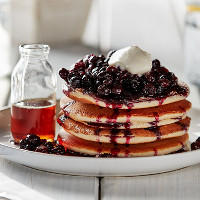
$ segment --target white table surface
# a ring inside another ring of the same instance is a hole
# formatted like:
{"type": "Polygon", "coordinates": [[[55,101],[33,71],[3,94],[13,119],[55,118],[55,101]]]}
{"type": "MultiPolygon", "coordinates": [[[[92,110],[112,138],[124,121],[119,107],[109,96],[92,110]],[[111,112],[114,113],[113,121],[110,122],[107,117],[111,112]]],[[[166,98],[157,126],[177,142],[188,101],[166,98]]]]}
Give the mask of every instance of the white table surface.
{"type": "Polygon", "coordinates": [[[97,181],[96,178],[92,177],[69,176],[67,175],[55,174],[41,171],[33,169],[2,159],[0,159],[0,195],[5,194],[12,197],[17,197],[17,200],[35,200],[33,199],[42,200],[54,200],[52,199],[61,200],[68,199],[68,200],[72,199],[79,200],[93,200],[95,195],[95,185],[97,181]]]}
{"type": "MultiPolygon", "coordinates": [[[[62,175],[45,172],[33,169],[10,162],[0,158],[0,195],[2,194],[12,198],[15,200],[31,200],[35,199],[46,200],[51,200],[55,199],[58,200],[84,200],[97,199],[95,193],[97,183],[97,179],[93,177],[85,177],[62,175]]],[[[128,177],[115,177],[103,178],[101,182],[101,195],[103,200],[139,199],[142,200],[152,199],[177,200],[188,200],[192,199],[195,200],[200,198],[200,164],[191,167],[167,173],[146,176],[128,177]]]]}

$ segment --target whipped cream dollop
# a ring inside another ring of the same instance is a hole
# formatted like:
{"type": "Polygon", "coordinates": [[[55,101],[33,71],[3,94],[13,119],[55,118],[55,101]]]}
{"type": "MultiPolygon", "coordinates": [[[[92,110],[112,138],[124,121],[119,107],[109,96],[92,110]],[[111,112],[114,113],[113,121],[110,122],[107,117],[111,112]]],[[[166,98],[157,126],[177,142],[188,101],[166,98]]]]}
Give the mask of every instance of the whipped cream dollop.
{"type": "Polygon", "coordinates": [[[152,65],[152,61],[151,54],[143,50],[136,46],[128,46],[113,53],[108,62],[109,65],[112,66],[119,66],[122,70],[126,70],[131,73],[134,74],[142,74],[151,70],[152,65]]]}

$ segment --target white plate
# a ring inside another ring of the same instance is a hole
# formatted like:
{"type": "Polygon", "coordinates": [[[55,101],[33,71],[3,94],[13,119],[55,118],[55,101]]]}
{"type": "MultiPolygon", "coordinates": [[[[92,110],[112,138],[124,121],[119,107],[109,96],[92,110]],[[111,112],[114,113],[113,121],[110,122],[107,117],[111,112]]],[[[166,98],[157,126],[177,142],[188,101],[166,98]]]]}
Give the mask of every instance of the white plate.
{"type": "MultiPolygon", "coordinates": [[[[3,158],[34,168],[46,171],[58,173],[75,175],[94,176],[130,176],[152,174],[165,172],[174,170],[182,168],[196,164],[200,162],[200,150],[189,152],[160,156],[151,157],[129,158],[102,158],[80,157],[66,156],[52,155],[22,150],[8,142],[10,137],[9,128],[8,122],[10,118],[10,111],[11,110],[8,109],[0,111],[0,154],[3,158]]],[[[200,135],[200,110],[193,109],[190,113],[192,120],[190,131],[190,140],[193,141],[200,135]]]]}

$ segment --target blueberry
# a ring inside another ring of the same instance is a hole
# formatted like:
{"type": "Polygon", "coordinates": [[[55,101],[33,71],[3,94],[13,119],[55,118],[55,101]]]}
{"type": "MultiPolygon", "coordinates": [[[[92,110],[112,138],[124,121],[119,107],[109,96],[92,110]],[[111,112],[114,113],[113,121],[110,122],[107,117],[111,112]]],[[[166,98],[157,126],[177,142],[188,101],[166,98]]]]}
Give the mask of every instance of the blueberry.
{"type": "Polygon", "coordinates": [[[105,56],[101,54],[98,56],[98,58],[99,60],[104,61],[105,60],[105,56]]]}
{"type": "Polygon", "coordinates": [[[92,71],[95,67],[95,65],[91,64],[90,63],[87,69],[87,72],[91,73],[92,71]]]}
{"type": "Polygon", "coordinates": [[[44,153],[48,153],[48,149],[45,145],[41,144],[41,145],[37,147],[35,151],[38,152],[44,153]]]}
{"type": "Polygon", "coordinates": [[[111,85],[113,81],[113,77],[111,75],[107,74],[108,75],[105,75],[103,82],[104,85],[107,86],[111,85]]]}
{"type": "Polygon", "coordinates": [[[102,96],[107,95],[111,92],[111,90],[107,88],[103,85],[101,85],[97,88],[97,92],[100,93],[98,94],[102,96]]]}
{"type": "Polygon", "coordinates": [[[83,88],[88,89],[91,85],[91,81],[89,77],[85,75],[82,77],[82,82],[81,80],[82,86],[83,88]]]}
{"type": "Polygon", "coordinates": [[[27,150],[31,151],[35,151],[36,147],[36,146],[30,143],[26,144],[26,145],[24,149],[27,150]]]}
{"type": "Polygon", "coordinates": [[[30,143],[25,139],[24,139],[20,141],[20,149],[25,149],[27,144],[30,143]]]}
{"type": "Polygon", "coordinates": [[[97,79],[95,82],[97,89],[101,84],[102,86],[102,81],[97,79]]]}
{"type": "Polygon", "coordinates": [[[199,137],[196,141],[191,144],[191,149],[194,150],[200,149],[200,143],[199,139],[200,141],[199,137]]]}
{"type": "Polygon", "coordinates": [[[105,96],[109,95],[111,93],[111,89],[109,88],[105,88],[104,93],[105,96]]]}
{"type": "Polygon", "coordinates": [[[99,72],[101,73],[104,72],[105,74],[107,67],[105,66],[103,66],[99,68],[99,72]]]}
{"type": "Polygon", "coordinates": [[[126,90],[132,90],[132,80],[128,78],[124,78],[123,80],[122,78],[120,82],[122,83],[122,87],[126,90]]]}
{"type": "Polygon", "coordinates": [[[26,139],[31,145],[35,146],[39,146],[40,144],[40,137],[36,135],[32,134],[28,134],[30,135],[27,135],[26,139]]]}
{"type": "Polygon", "coordinates": [[[149,83],[145,85],[143,89],[143,91],[146,97],[147,96],[153,97],[155,95],[156,91],[156,89],[154,85],[150,83],[149,83]]]}
{"type": "Polygon", "coordinates": [[[86,69],[88,67],[89,63],[89,59],[90,55],[86,55],[83,59],[83,61],[85,65],[86,69]]]}
{"type": "Polygon", "coordinates": [[[200,137],[198,137],[196,141],[197,143],[198,141],[200,145],[200,137]]]}
{"type": "Polygon", "coordinates": [[[81,86],[81,81],[79,77],[75,77],[75,76],[71,78],[69,82],[72,87],[75,88],[80,88],[81,86]]]}
{"type": "Polygon", "coordinates": [[[113,66],[110,66],[106,68],[107,73],[108,72],[115,73],[117,70],[117,68],[113,66]]]}
{"type": "Polygon", "coordinates": [[[54,147],[55,144],[51,142],[47,142],[44,144],[48,149],[50,152],[54,147]]]}
{"type": "Polygon", "coordinates": [[[98,57],[94,55],[91,55],[88,60],[89,63],[95,64],[98,59],[98,57]]]}
{"type": "Polygon", "coordinates": [[[94,78],[97,77],[98,73],[98,67],[96,67],[92,69],[91,74],[94,78]]]}
{"type": "Polygon", "coordinates": [[[64,155],[66,152],[64,146],[60,145],[56,145],[52,150],[53,153],[59,155],[64,155]]]}
{"type": "Polygon", "coordinates": [[[148,82],[153,83],[156,81],[156,78],[154,73],[153,72],[149,72],[144,75],[144,76],[148,82]]]}
{"type": "Polygon", "coordinates": [[[120,86],[116,87],[118,86],[114,87],[112,90],[112,93],[118,95],[122,93],[122,88],[120,86]]]}
{"type": "Polygon", "coordinates": [[[176,86],[175,87],[177,92],[182,95],[186,95],[188,91],[187,90],[187,89],[178,85],[176,86]]]}
{"type": "Polygon", "coordinates": [[[157,59],[156,59],[152,61],[152,67],[155,68],[160,67],[160,61],[157,59]]]}
{"type": "Polygon", "coordinates": [[[170,86],[170,81],[167,79],[163,79],[165,80],[160,81],[160,84],[162,88],[166,88],[170,86]]]}
{"type": "Polygon", "coordinates": [[[161,95],[164,90],[162,86],[158,86],[156,90],[156,92],[159,96],[160,93],[161,95]]]}
{"type": "Polygon", "coordinates": [[[177,80],[178,80],[176,76],[173,74],[175,73],[169,72],[168,71],[167,75],[168,80],[170,80],[172,84],[173,83],[174,85],[177,84],[177,80]]]}
{"type": "Polygon", "coordinates": [[[138,92],[138,88],[140,85],[140,81],[138,77],[132,77],[132,79],[130,81],[130,85],[133,90],[138,92]]]}
{"type": "Polygon", "coordinates": [[[65,80],[67,80],[67,79],[69,72],[67,69],[63,68],[59,71],[59,73],[60,77],[65,80]]]}
{"type": "Polygon", "coordinates": [[[106,72],[105,71],[101,71],[97,74],[97,78],[100,79],[104,79],[104,78],[106,74],[106,72]]]}

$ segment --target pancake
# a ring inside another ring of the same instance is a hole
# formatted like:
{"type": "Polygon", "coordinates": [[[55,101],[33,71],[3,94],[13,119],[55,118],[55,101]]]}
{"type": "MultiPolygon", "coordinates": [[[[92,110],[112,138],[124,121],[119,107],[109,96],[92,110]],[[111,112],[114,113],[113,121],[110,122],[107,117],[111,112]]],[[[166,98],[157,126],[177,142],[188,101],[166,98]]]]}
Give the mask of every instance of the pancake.
{"type": "Polygon", "coordinates": [[[117,125],[117,123],[121,123],[122,126],[128,124],[132,125],[128,128],[142,128],[151,127],[152,124],[159,125],[163,125],[176,122],[177,121],[184,118],[186,116],[186,112],[191,108],[191,103],[186,100],[179,101],[174,103],[164,105],[156,107],[140,109],[127,110],[117,109],[104,108],[94,105],[90,104],[86,104],[79,102],[74,101],[66,97],[62,98],[60,103],[62,109],[66,116],[68,116],[76,121],[84,122],[89,125],[99,125],[105,127],[105,124],[113,126],[113,124],[117,125]],[[139,124],[139,126],[135,125],[139,124]]]}
{"type": "Polygon", "coordinates": [[[185,119],[186,115],[186,114],[182,116],[183,117],[169,119],[157,121],[147,122],[136,121],[132,122],[124,123],[112,123],[114,122],[109,123],[105,123],[81,122],[82,123],[89,126],[103,128],[108,128],[113,129],[111,128],[122,129],[131,129],[144,128],[157,127],[161,126],[166,125],[177,122],[181,120],[185,119]]]}
{"type": "Polygon", "coordinates": [[[179,101],[184,100],[189,94],[189,87],[184,83],[179,83],[179,85],[186,87],[188,92],[187,93],[185,96],[174,93],[170,94],[166,97],[162,98],[147,98],[143,97],[136,100],[124,103],[119,104],[121,103],[108,102],[104,99],[97,98],[96,96],[85,93],[84,93],[82,89],[73,89],[75,90],[69,89],[66,85],[65,88],[63,89],[63,93],[67,96],[76,101],[77,101],[88,104],[94,104],[102,107],[106,107],[114,109],[116,108],[123,109],[136,109],[153,107],[163,105],[168,104],[179,101]]]}
{"type": "Polygon", "coordinates": [[[162,155],[172,153],[184,148],[188,141],[188,134],[183,135],[181,136],[149,143],[139,144],[124,145],[120,144],[100,143],[84,140],[80,138],[74,136],[68,133],[64,130],[63,129],[59,131],[58,140],[58,142],[64,146],[66,148],[72,151],[90,155],[99,155],[106,154],[118,157],[132,157],[153,156],[162,155]]]}
{"type": "Polygon", "coordinates": [[[156,127],[147,129],[126,129],[122,130],[118,129],[102,129],[98,127],[97,128],[91,127],[79,122],[73,120],[68,117],[64,117],[62,114],[57,120],[59,124],[63,127],[65,131],[75,136],[83,139],[86,140],[97,142],[108,143],[113,143],[111,142],[122,144],[132,144],[152,142],[158,140],[181,136],[187,133],[189,125],[190,125],[190,119],[191,118],[187,117],[185,119],[172,124],[166,125],[160,127],[156,127]]]}

